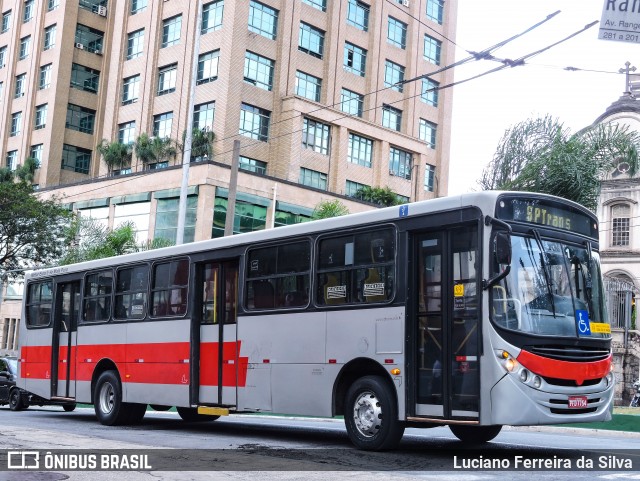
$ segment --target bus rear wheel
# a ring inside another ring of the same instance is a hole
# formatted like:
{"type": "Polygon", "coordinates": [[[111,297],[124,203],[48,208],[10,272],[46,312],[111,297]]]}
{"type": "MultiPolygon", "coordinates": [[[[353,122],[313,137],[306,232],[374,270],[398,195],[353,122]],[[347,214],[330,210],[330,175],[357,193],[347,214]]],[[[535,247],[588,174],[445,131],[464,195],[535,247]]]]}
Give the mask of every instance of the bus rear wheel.
{"type": "Polygon", "coordinates": [[[353,444],[359,449],[368,450],[386,450],[396,448],[404,432],[404,425],[398,419],[398,412],[393,391],[386,380],[379,376],[366,376],[357,380],[348,390],[345,399],[344,419],[348,435],[353,444]]]}
{"type": "Polygon", "coordinates": [[[484,443],[492,440],[501,432],[502,426],[500,425],[484,426],[468,425],[448,425],[453,434],[461,441],[467,443],[484,443]]]}
{"type": "Polygon", "coordinates": [[[135,406],[144,406],[146,410],[146,405],[134,405],[122,402],[122,388],[120,380],[115,371],[110,370],[101,373],[96,382],[94,393],[94,407],[96,415],[101,424],[110,426],[128,424],[135,421],[138,416],[140,420],[144,414],[144,411],[141,417],[139,411],[135,406]]]}
{"type": "Polygon", "coordinates": [[[64,411],[66,412],[70,412],[74,411],[76,407],[76,403],[69,403],[71,404],[66,404],[62,405],[64,411]]]}
{"type": "Polygon", "coordinates": [[[211,415],[204,415],[198,413],[197,408],[177,407],[177,411],[179,415],[184,421],[189,422],[201,422],[214,421],[219,418],[219,416],[211,415]]]}

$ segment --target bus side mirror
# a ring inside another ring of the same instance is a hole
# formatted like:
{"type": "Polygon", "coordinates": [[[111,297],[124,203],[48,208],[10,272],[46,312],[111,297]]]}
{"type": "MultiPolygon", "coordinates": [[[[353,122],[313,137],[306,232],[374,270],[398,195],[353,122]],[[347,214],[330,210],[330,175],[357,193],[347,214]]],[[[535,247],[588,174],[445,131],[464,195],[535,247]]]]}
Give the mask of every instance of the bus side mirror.
{"type": "Polygon", "coordinates": [[[511,254],[512,256],[510,235],[504,232],[500,232],[495,235],[494,241],[494,254],[497,264],[502,265],[511,265],[511,254]]]}

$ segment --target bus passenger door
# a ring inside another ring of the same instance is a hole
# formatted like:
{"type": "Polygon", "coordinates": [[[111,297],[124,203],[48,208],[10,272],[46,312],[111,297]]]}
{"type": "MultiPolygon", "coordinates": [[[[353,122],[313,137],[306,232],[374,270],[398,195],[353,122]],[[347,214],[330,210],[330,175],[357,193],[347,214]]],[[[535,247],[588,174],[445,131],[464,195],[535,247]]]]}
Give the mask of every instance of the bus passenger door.
{"type": "Polygon", "coordinates": [[[52,345],[51,388],[52,397],[75,398],[75,360],[77,340],[77,326],[80,309],[80,281],[57,283],[56,289],[52,345]]]}
{"type": "Polygon", "coordinates": [[[238,363],[239,347],[237,340],[238,272],[238,261],[214,262],[201,265],[198,278],[202,280],[198,291],[202,298],[200,304],[202,310],[200,318],[199,377],[198,403],[203,404],[214,404],[232,406],[237,404],[238,363]]]}
{"type": "Polygon", "coordinates": [[[477,419],[479,415],[479,346],[478,341],[479,319],[477,261],[477,223],[465,227],[420,234],[414,237],[415,281],[417,296],[415,308],[415,328],[417,332],[416,367],[415,414],[419,416],[448,419],[477,419]]]}

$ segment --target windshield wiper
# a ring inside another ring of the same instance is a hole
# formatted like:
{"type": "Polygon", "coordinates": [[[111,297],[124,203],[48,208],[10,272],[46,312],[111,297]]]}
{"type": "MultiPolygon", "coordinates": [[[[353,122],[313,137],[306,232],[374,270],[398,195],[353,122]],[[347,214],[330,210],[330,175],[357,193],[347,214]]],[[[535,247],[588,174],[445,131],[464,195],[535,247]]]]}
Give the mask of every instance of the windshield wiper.
{"type": "Polygon", "coordinates": [[[551,288],[551,280],[546,260],[545,260],[547,255],[543,245],[542,240],[539,233],[536,229],[531,229],[532,232],[540,250],[540,258],[541,264],[545,279],[553,315],[554,319],[556,317],[555,300],[551,288]]]}

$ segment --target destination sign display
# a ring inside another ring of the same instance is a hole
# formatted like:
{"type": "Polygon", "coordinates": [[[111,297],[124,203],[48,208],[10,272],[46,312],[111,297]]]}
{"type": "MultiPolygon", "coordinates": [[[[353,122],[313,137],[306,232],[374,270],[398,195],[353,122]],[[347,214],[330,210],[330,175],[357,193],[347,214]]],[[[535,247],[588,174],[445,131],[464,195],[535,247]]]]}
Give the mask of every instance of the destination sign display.
{"type": "Polygon", "coordinates": [[[497,218],[508,221],[523,222],[570,231],[592,237],[597,238],[597,221],[585,213],[575,208],[554,201],[532,198],[501,198],[498,203],[496,214],[497,218]]]}

